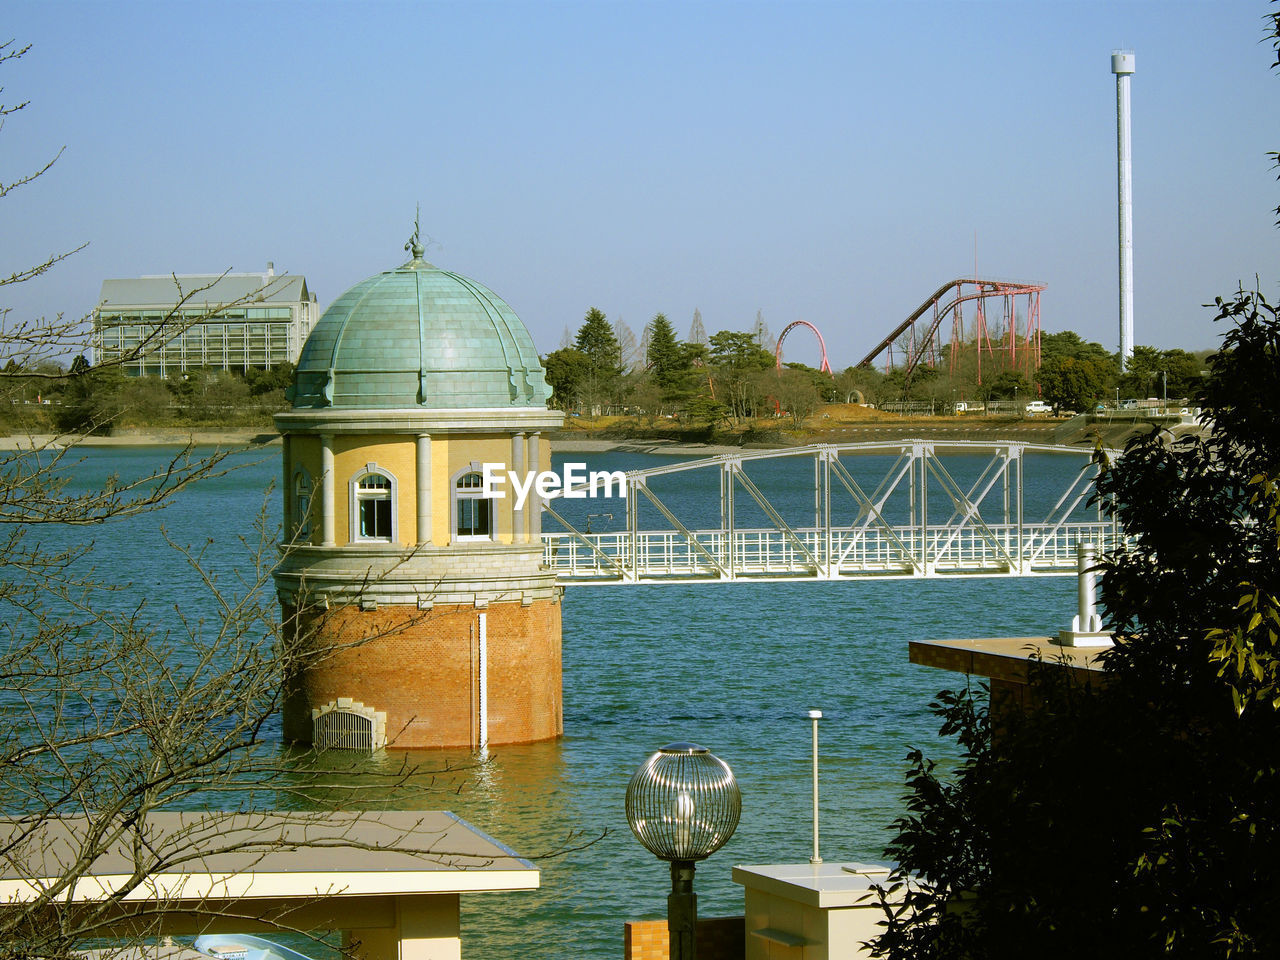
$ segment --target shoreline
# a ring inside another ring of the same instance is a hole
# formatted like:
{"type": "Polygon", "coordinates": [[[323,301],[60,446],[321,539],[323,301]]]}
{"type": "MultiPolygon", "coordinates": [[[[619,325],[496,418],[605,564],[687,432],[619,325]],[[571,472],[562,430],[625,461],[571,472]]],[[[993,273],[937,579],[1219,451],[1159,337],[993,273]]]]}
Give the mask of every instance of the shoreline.
{"type": "MultiPolygon", "coordinates": [[[[70,436],[51,434],[22,434],[0,437],[0,452],[14,452],[73,447],[95,448],[112,447],[182,447],[186,445],[255,448],[281,445],[279,433],[253,428],[214,430],[185,430],[170,428],[158,428],[153,430],[140,429],[104,436],[70,436]]],[[[617,451],[653,454],[713,456],[726,453],[739,452],[745,448],[736,446],[701,444],[662,440],[611,440],[591,438],[569,438],[550,440],[553,453],[599,453],[617,451]]]]}
{"type": "MultiPolygon", "coordinates": [[[[216,430],[186,430],[178,428],[133,429],[106,436],[70,436],[54,434],[18,434],[0,437],[0,452],[13,452],[63,449],[69,447],[181,447],[189,445],[247,449],[281,445],[281,436],[274,431],[251,427],[216,430]]],[[[1034,442],[1048,438],[1027,436],[1027,432],[992,426],[923,425],[918,422],[886,423],[882,421],[873,425],[816,433],[806,441],[811,444],[856,442],[866,440],[931,439],[1022,439],[1034,442]]],[[[549,440],[553,452],[580,454],[617,452],[687,457],[709,457],[765,449],[784,449],[793,444],[754,443],[743,446],[685,442],[677,440],[637,438],[611,439],[587,437],[556,437],[549,440]]]]}
{"type": "Polygon", "coordinates": [[[253,447],[279,445],[281,441],[279,433],[255,428],[212,430],[185,430],[173,428],[157,428],[153,430],[134,430],[106,436],[87,436],[48,434],[16,434],[0,438],[0,451],[10,452],[75,447],[131,447],[154,446],[179,447],[190,445],[228,447],[253,447]]]}
{"type": "MultiPolygon", "coordinates": [[[[105,436],[70,436],[54,434],[18,434],[0,437],[0,453],[76,447],[181,447],[190,445],[226,448],[255,448],[281,445],[280,434],[268,428],[253,427],[206,430],[165,427],[157,428],[132,428],[105,436]]],[[[921,423],[918,419],[896,421],[880,419],[872,423],[833,425],[814,431],[803,442],[809,444],[836,444],[865,441],[932,440],[1024,441],[1034,443],[1053,443],[1055,421],[984,424],[979,421],[921,423]]],[[[642,437],[613,439],[563,435],[548,437],[553,452],[580,454],[617,452],[687,457],[708,457],[766,449],[785,449],[799,443],[712,444],[642,437]]]]}

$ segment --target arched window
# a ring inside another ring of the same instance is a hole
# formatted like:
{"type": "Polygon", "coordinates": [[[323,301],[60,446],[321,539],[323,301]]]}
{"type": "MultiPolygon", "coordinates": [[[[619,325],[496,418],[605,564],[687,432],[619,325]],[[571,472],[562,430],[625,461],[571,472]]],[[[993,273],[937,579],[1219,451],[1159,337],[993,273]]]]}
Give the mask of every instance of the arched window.
{"type": "Polygon", "coordinates": [[[351,483],[351,541],[395,543],[397,535],[396,513],[394,500],[395,486],[394,477],[371,462],[351,483]]]}
{"type": "Polygon", "coordinates": [[[454,541],[492,540],[493,532],[493,501],[484,495],[482,474],[473,469],[461,474],[456,480],[453,491],[455,506],[454,541]]]}
{"type": "Polygon", "coordinates": [[[312,533],[311,522],[311,514],[313,490],[311,477],[308,471],[304,468],[299,467],[294,473],[294,497],[293,501],[294,513],[292,520],[293,528],[292,536],[295,541],[304,542],[310,541],[312,533]]]}

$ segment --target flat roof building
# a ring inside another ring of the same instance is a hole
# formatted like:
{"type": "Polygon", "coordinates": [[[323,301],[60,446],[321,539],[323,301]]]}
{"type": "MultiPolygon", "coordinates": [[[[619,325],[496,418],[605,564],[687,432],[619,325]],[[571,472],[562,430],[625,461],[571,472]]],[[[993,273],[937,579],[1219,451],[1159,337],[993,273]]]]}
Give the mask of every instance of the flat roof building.
{"type": "Polygon", "coordinates": [[[105,280],[93,316],[92,364],[115,363],[129,376],[151,375],[170,378],[198,367],[244,372],[252,368],[270,369],[284,362],[297,363],[302,346],[319,316],[317,300],[301,275],[276,275],[270,262],[265,272],[198,275],[169,275],[105,280]]]}

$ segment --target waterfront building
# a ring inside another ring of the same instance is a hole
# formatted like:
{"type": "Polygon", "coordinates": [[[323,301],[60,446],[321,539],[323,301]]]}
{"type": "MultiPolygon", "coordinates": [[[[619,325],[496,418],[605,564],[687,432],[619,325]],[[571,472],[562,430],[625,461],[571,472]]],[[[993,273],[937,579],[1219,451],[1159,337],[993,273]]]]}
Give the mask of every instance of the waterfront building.
{"type": "Polygon", "coordinates": [[[415,231],[409,262],[356,284],[326,309],[302,350],[288,411],[275,417],[282,437],[287,545],[275,578],[288,640],[316,658],[287,678],[283,733],[289,741],[331,746],[468,747],[549,739],[562,734],[560,589],[553,572],[543,567],[539,504],[485,495],[483,464],[498,464],[519,474],[550,468],[550,447],[541,434],[562,424],[562,414],[546,408],[550,392],[531,336],[509,305],[482,284],[426,263],[415,231]]]}
{"type": "Polygon", "coordinates": [[[461,960],[461,902],[473,908],[478,894],[537,890],[541,871],[512,850],[448,811],[328,811],[321,813],[265,810],[243,813],[150,810],[131,830],[101,830],[110,816],[0,817],[0,832],[7,854],[0,866],[0,916],[12,931],[28,924],[75,930],[116,944],[75,955],[100,960],[194,960],[290,957],[305,960],[305,956],[275,942],[276,934],[326,930],[340,935],[344,955],[373,959],[461,960]],[[199,935],[193,949],[157,944],[144,938],[199,935]],[[65,883],[63,893],[42,904],[50,888],[65,883]],[[136,869],[146,878],[135,885],[124,880],[136,869]],[[244,935],[246,929],[267,934],[271,941],[244,935]]]}
{"type": "Polygon", "coordinates": [[[269,369],[286,362],[295,363],[319,313],[317,299],[301,275],[276,275],[270,262],[265,272],[215,275],[168,275],[104,280],[92,317],[91,363],[116,362],[126,375],[174,377],[196,368],[211,368],[244,373],[252,368],[269,369]]]}

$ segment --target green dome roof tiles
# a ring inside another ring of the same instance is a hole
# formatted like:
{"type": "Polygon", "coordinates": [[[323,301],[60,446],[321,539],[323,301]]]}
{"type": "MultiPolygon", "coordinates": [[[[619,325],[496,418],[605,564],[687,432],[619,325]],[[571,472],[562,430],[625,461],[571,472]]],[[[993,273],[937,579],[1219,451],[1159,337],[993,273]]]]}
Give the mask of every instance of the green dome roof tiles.
{"type": "Polygon", "coordinates": [[[545,407],[550,394],[533,340],[513,310],[491,290],[464,276],[441,270],[417,257],[402,266],[367,279],[342,294],[325,312],[306,341],[299,359],[293,398],[293,408],[333,407],[402,409],[415,407],[449,408],[545,407]]]}

